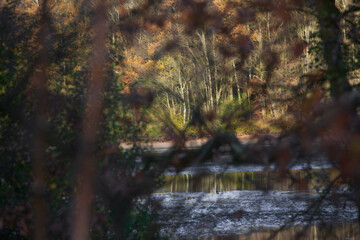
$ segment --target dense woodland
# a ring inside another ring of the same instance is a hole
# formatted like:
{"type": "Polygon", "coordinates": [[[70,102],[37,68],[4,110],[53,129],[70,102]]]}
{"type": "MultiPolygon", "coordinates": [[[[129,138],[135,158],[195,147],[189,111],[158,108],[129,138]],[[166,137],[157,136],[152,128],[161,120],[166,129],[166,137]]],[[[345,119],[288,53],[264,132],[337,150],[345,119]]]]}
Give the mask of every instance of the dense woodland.
{"type": "MultiPolygon", "coordinates": [[[[276,162],[281,176],[287,175],[286,165],[295,157],[303,159],[314,155],[314,151],[323,153],[331,164],[339,170],[339,176],[330,182],[324,197],[336,186],[346,183],[351,194],[345,195],[360,207],[360,96],[359,92],[360,76],[360,6],[355,0],[257,0],[253,1],[243,0],[110,0],[106,1],[42,0],[7,0],[0,3],[0,238],[5,239],[99,239],[161,239],[156,224],[156,204],[148,196],[163,184],[162,172],[171,165],[179,171],[194,162],[207,161],[222,144],[230,145],[235,163],[250,162],[261,155],[262,163],[276,162]],[[276,133],[280,136],[270,150],[260,141],[255,148],[248,149],[239,143],[234,134],[239,133],[276,133]],[[173,147],[169,153],[162,155],[150,154],[141,143],[159,138],[173,140],[173,147]],[[209,136],[210,141],[197,151],[186,149],[185,142],[189,137],[209,136]],[[133,147],[126,150],[119,146],[124,142],[133,142],[133,147]],[[144,198],[145,204],[138,204],[135,199],[144,198]]],[[[307,184],[302,180],[299,186],[303,187],[307,184]]]]}

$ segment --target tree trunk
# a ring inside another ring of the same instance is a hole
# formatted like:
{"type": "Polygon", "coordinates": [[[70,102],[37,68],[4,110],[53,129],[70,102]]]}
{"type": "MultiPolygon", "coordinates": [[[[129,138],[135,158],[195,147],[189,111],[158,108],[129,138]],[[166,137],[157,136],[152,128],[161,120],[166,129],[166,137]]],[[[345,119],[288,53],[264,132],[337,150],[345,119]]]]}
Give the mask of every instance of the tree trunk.
{"type": "Polygon", "coordinates": [[[206,64],[206,78],[208,82],[209,90],[208,95],[209,93],[210,100],[209,98],[210,106],[208,107],[213,108],[214,106],[213,87],[213,81],[211,71],[211,66],[209,58],[208,49],[206,41],[206,39],[204,31],[200,32],[202,33],[198,33],[198,35],[202,44],[204,56],[205,56],[206,64]]]}
{"type": "Polygon", "coordinates": [[[324,47],[324,58],[327,65],[327,69],[326,73],[328,80],[330,84],[330,92],[332,97],[337,98],[343,94],[347,92],[351,91],[351,87],[348,81],[347,76],[347,69],[344,62],[341,48],[342,42],[342,32],[340,28],[341,18],[341,14],[335,5],[335,0],[322,0],[317,2],[317,18],[319,23],[320,29],[320,38],[323,43],[324,47]]]}

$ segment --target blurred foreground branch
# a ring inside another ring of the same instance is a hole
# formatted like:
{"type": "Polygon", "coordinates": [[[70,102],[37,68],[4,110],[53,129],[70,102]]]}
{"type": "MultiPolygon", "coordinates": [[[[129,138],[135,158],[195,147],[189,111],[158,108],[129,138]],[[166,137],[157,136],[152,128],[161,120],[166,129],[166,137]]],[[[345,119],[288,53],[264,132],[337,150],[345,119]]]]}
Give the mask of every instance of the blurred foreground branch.
{"type": "Polygon", "coordinates": [[[82,240],[89,239],[89,232],[91,212],[90,208],[93,201],[93,183],[94,163],[95,159],[94,154],[101,119],[103,102],[102,93],[104,81],[105,53],[105,40],[107,32],[106,17],[107,1],[100,1],[97,3],[94,30],[93,49],[94,53],[91,62],[91,71],[90,78],[88,81],[88,90],[86,98],[85,114],[83,120],[82,130],[77,159],[79,166],[79,173],[76,190],[75,198],[74,215],[75,215],[71,239],[76,240],[82,240]]]}

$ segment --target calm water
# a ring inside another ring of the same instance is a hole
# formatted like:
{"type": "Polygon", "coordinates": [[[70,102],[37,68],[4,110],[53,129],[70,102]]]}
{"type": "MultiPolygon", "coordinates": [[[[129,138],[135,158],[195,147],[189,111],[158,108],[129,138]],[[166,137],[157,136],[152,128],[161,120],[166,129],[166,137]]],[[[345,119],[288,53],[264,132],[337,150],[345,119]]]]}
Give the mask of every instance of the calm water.
{"type": "MultiPolygon", "coordinates": [[[[262,239],[270,237],[274,230],[278,229],[282,226],[287,225],[286,230],[282,230],[274,239],[293,239],[308,220],[305,212],[311,204],[313,204],[320,195],[323,188],[323,183],[336,176],[336,172],[328,168],[323,169],[320,165],[312,166],[313,170],[306,172],[300,169],[305,166],[294,166],[292,172],[292,178],[299,180],[295,184],[292,180],[272,171],[261,171],[265,169],[261,166],[251,165],[238,167],[232,166],[225,168],[221,165],[211,165],[190,168],[177,175],[169,170],[164,177],[166,184],[157,193],[153,194],[153,198],[159,200],[161,204],[160,217],[159,223],[162,227],[162,233],[170,235],[172,239],[262,239]],[[311,174],[313,180],[307,180],[311,174]]],[[[341,197],[333,198],[324,201],[319,207],[319,211],[311,220],[311,224],[302,237],[306,239],[359,239],[359,225],[355,222],[357,218],[357,209],[353,203],[341,197]]],[[[338,191],[346,191],[345,187],[338,191]]]]}

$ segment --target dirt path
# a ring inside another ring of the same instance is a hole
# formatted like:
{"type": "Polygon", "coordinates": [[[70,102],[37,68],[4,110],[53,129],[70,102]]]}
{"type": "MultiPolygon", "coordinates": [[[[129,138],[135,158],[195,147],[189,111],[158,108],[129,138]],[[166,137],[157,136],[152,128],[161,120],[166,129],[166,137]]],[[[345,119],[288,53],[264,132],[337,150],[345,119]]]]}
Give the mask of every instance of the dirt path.
{"type": "MultiPolygon", "coordinates": [[[[146,147],[152,148],[155,150],[160,151],[164,151],[172,147],[173,145],[173,141],[167,141],[163,142],[155,142],[143,143],[142,145],[146,147]]],[[[197,148],[201,146],[208,141],[208,138],[198,138],[200,139],[190,140],[186,142],[186,147],[191,148],[197,148]]],[[[239,135],[238,138],[241,143],[246,144],[254,142],[258,139],[258,136],[254,135],[239,135]]],[[[123,143],[122,142],[121,147],[125,149],[128,149],[132,147],[132,143],[123,143]]]]}

